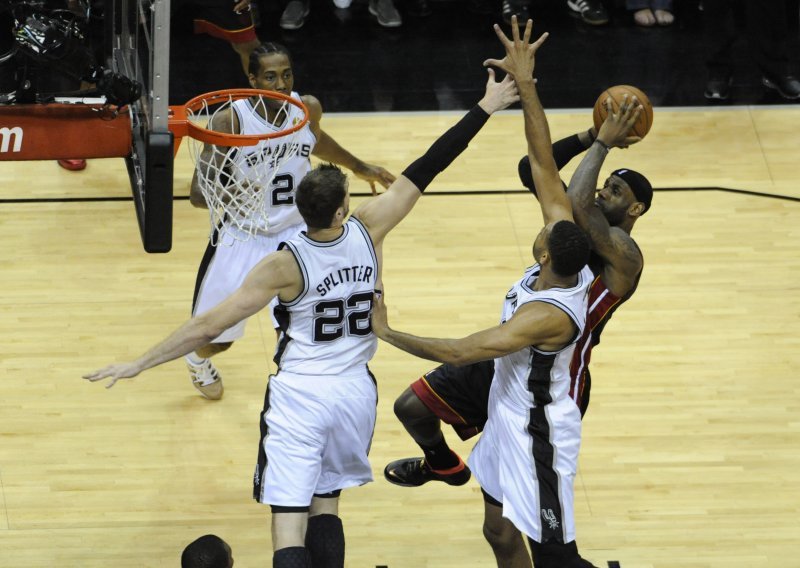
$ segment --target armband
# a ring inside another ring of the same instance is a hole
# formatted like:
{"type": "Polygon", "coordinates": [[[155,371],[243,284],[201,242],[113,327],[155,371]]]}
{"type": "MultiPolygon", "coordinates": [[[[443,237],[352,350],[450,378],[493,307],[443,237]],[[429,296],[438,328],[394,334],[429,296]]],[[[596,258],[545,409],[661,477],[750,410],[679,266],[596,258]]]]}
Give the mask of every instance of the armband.
{"type": "Polygon", "coordinates": [[[414,183],[420,192],[424,192],[427,187],[439,173],[445,169],[465,150],[472,139],[488,120],[490,115],[483,110],[480,106],[476,105],[455,125],[448,130],[433,143],[426,153],[407,167],[402,173],[407,178],[414,183]]]}

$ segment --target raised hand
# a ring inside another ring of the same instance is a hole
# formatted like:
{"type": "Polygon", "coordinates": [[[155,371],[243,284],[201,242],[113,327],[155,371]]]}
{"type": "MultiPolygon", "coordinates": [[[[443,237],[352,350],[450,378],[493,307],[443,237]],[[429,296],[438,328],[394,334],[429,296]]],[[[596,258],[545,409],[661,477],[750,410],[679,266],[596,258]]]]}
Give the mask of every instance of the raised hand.
{"type": "Polygon", "coordinates": [[[535,66],[535,55],[539,48],[546,40],[549,34],[544,32],[534,43],[529,43],[531,38],[533,22],[528,19],[521,39],[516,16],[512,16],[512,40],[507,37],[498,24],[493,26],[498,37],[506,52],[505,56],[502,60],[488,59],[484,62],[484,66],[494,66],[504,71],[519,80],[532,79],[535,66]]]}
{"type": "Polygon", "coordinates": [[[385,169],[385,168],[366,163],[354,170],[354,174],[359,178],[369,183],[371,189],[372,195],[376,195],[377,192],[375,184],[378,183],[385,189],[389,187],[395,180],[395,176],[385,169]]]}
{"type": "Polygon", "coordinates": [[[618,112],[613,112],[612,98],[608,97],[605,102],[607,112],[607,116],[597,135],[597,139],[607,146],[625,148],[641,140],[639,136],[629,136],[630,130],[635,124],[643,108],[635,96],[631,98],[626,93],[623,97],[623,101],[620,106],[618,112]]]}
{"type": "Polygon", "coordinates": [[[506,108],[519,100],[518,90],[515,82],[509,74],[502,81],[497,82],[495,78],[495,71],[489,67],[485,95],[478,103],[488,115],[506,108]]]}
{"type": "Polygon", "coordinates": [[[236,14],[240,14],[245,11],[249,11],[251,4],[251,0],[240,0],[234,5],[233,10],[236,14]]]}

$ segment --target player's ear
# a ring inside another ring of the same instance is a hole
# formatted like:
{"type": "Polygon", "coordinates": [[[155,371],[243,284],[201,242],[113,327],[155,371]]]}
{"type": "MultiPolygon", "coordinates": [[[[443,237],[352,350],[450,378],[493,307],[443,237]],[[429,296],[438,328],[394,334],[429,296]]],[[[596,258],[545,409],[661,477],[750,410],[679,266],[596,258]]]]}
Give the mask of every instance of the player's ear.
{"type": "Polygon", "coordinates": [[[248,79],[250,84],[252,88],[256,88],[256,77],[251,73],[248,74],[248,79]]]}
{"type": "Polygon", "coordinates": [[[545,250],[541,252],[537,261],[539,265],[543,267],[549,263],[549,253],[545,248],[545,250]]]}
{"type": "Polygon", "coordinates": [[[635,201],[628,209],[628,216],[638,217],[642,215],[645,210],[645,204],[639,201],[635,201]]]}

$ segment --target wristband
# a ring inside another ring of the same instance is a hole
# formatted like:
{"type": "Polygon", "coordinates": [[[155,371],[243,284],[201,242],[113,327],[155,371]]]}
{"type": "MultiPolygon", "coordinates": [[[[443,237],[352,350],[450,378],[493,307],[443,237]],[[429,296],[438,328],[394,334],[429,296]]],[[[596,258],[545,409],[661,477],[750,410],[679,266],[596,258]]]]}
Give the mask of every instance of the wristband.
{"type": "Polygon", "coordinates": [[[612,146],[610,146],[598,138],[596,138],[594,142],[595,143],[600,145],[608,152],[611,150],[612,146]]]}

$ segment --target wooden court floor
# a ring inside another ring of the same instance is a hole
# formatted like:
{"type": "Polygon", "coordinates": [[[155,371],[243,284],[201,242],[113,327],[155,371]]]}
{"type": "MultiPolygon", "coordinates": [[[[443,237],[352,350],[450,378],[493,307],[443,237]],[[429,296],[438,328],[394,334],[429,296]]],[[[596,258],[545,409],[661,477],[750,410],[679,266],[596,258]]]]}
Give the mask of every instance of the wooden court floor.
{"type": "MultiPolygon", "coordinates": [[[[800,108],[657,111],[655,129],[640,146],[612,153],[603,174],[625,164],[646,173],[657,188],[652,208],[633,231],[647,259],[638,294],[615,315],[592,359],[594,387],[586,420],[576,491],[577,541],[584,556],[600,567],[615,559],[622,568],[800,567],[800,389],[795,382],[800,358],[800,108]]],[[[211,403],[196,396],[181,362],[172,362],[108,390],[79,376],[108,362],[136,356],[188,317],[196,269],[205,246],[207,217],[182,200],[175,203],[174,248],[168,255],[146,255],[142,250],[130,201],[69,202],[62,198],[129,196],[121,160],[94,161],[84,173],[61,172],[54,163],[0,164],[0,334],[0,567],[177,567],[182,547],[201,534],[217,533],[231,544],[239,568],[270,565],[269,509],[251,501],[251,480],[259,435],[257,425],[275,337],[263,313],[249,321],[246,337],[216,359],[227,388],[224,400],[211,403]]],[[[530,247],[542,221],[536,203],[527,193],[474,192],[519,189],[515,164],[524,149],[521,114],[511,111],[494,119],[386,241],[384,275],[391,320],[396,328],[424,335],[459,336],[496,323],[506,289],[532,261],[530,247]]],[[[481,533],[482,504],[478,486],[398,488],[382,480],[384,463],[419,452],[391,412],[394,398],[430,364],[382,344],[371,366],[379,381],[378,422],[371,455],[376,482],[344,493],[341,506],[347,539],[348,568],[468,568],[494,565],[481,533]]],[[[457,118],[456,114],[330,115],[322,127],[356,154],[398,172],[457,118]]],[[[551,113],[554,137],[588,126],[588,113],[551,113]]],[[[184,153],[177,164],[176,193],[184,195],[192,166],[184,153]]],[[[450,435],[453,447],[466,456],[472,446],[450,435]]],[[[354,180],[350,190],[364,194],[367,186],[354,180]]]]}

